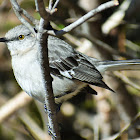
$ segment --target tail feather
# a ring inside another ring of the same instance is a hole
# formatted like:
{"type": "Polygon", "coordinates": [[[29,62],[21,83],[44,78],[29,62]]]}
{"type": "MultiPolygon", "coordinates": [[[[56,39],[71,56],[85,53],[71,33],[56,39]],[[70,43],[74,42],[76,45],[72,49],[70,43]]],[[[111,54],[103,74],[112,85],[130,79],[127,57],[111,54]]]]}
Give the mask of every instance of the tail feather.
{"type": "Polygon", "coordinates": [[[111,61],[101,61],[95,62],[94,66],[95,64],[95,66],[98,70],[99,71],[102,73],[104,73],[106,71],[111,71],[126,70],[140,70],[140,59],[136,59],[134,60],[125,60],[111,61]]]}

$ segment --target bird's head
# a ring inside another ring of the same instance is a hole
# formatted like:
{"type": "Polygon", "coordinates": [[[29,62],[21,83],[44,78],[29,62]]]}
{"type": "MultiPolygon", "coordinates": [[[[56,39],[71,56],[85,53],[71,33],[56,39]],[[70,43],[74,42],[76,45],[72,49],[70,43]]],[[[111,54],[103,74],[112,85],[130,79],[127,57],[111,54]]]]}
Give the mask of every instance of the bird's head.
{"type": "Polygon", "coordinates": [[[6,43],[9,50],[12,56],[15,55],[21,54],[25,52],[29,49],[30,49],[35,46],[34,43],[35,45],[36,38],[32,33],[27,27],[23,25],[18,25],[20,26],[17,26],[14,28],[10,30],[6,33],[5,37],[1,38],[0,37],[0,42],[4,42],[6,43]]]}

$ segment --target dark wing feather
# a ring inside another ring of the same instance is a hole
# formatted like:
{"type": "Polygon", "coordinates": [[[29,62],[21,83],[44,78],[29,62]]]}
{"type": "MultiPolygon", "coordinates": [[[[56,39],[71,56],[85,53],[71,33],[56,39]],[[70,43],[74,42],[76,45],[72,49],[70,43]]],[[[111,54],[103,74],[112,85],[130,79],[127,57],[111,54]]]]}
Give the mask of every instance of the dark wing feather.
{"type": "Polygon", "coordinates": [[[49,52],[50,68],[52,73],[60,76],[64,76],[71,79],[76,79],[80,81],[94,85],[108,89],[112,91],[114,91],[108,87],[102,80],[103,78],[101,74],[100,73],[90,61],[90,57],[85,56],[85,55],[78,52],[74,50],[73,49],[70,45],[63,41],[57,38],[52,37],[51,39],[52,39],[54,44],[51,44],[51,40],[49,43],[49,52]],[[54,41],[57,41],[57,45],[56,47],[54,41]],[[51,48],[52,47],[54,48],[51,48]]]}
{"type": "MultiPolygon", "coordinates": [[[[105,88],[110,90],[113,91],[113,90],[108,87],[102,80],[103,78],[99,71],[89,62],[83,58],[78,57],[76,56],[72,56],[74,57],[70,57],[63,59],[62,57],[60,62],[56,62],[56,61],[50,63],[50,67],[59,70],[60,75],[61,75],[63,71],[64,72],[68,71],[68,73],[71,77],[72,79],[76,79],[81,81],[87,83],[97,86],[105,88]]],[[[67,76],[68,75],[62,75],[68,78],[71,78],[67,76]]]]}
{"type": "MultiPolygon", "coordinates": [[[[75,75],[73,75],[73,78],[77,79],[84,82],[97,86],[105,88],[110,90],[114,92],[114,91],[107,86],[102,80],[103,78],[99,71],[97,70],[93,64],[92,64],[82,56],[81,61],[79,61],[79,63],[78,67],[77,67],[74,69],[73,70],[75,73],[75,75]]],[[[81,58],[81,55],[80,56],[81,58]]]]}

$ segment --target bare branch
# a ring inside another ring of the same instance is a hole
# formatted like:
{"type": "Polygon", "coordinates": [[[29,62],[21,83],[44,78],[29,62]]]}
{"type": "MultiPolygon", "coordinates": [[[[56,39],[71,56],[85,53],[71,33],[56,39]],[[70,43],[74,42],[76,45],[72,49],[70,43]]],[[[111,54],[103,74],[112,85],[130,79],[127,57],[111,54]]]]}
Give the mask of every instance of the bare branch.
{"type": "Polygon", "coordinates": [[[89,19],[94,16],[98,13],[107,9],[118,5],[118,3],[119,5],[118,0],[114,0],[110,1],[100,5],[100,6],[95,9],[92,10],[82,17],[73,23],[63,29],[59,31],[55,32],[55,35],[59,36],[71,31],[72,30],[74,29],[89,19]]]}
{"type": "Polygon", "coordinates": [[[21,92],[13,98],[7,102],[1,107],[0,108],[0,115],[1,113],[0,118],[0,123],[1,123],[6,119],[12,114],[29,103],[30,101],[31,103],[32,98],[26,94],[26,93],[22,91],[23,92],[21,92]]]}
{"type": "Polygon", "coordinates": [[[55,137],[57,139],[61,138],[60,137],[60,135],[58,129],[56,115],[56,110],[55,105],[53,92],[52,87],[52,77],[50,75],[49,61],[48,56],[48,40],[47,42],[48,38],[48,34],[47,33],[43,33],[41,32],[45,29],[42,27],[46,26],[43,24],[45,24],[44,19],[41,18],[39,27],[38,38],[40,41],[39,47],[40,53],[40,58],[41,56],[40,61],[41,65],[44,84],[45,90],[45,103],[47,107],[48,117],[49,126],[52,132],[51,132],[54,138],[55,137]]]}
{"type": "Polygon", "coordinates": [[[37,0],[35,0],[35,4],[36,10],[38,13],[39,11],[37,0]]]}
{"type": "Polygon", "coordinates": [[[47,27],[48,23],[49,23],[49,19],[51,15],[51,10],[46,10],[44,4],[45,3],[41,0],[37,0],[39,11],[40,14],[42,18],[40,19],[39,30],[38,34],[37,35],[37,39],[39,40],[39,44],[40,62],[42,70],[43,80],[45,91],[45,103],[47,107],[48,118],[49,128],[50,133],[53,139],[58,140],[60,140],[60,135],[58,127],[56,115],[56,111],[54,97],[52,86],[52,77],[50,75],[49,61],[48,54],[48,33],[46,32],[44,32],[47,27]]]}
{"type": "Polygon", "coordinates": [[[59,0],[56,0],[56,1],[52,9],[53,10],[56,8],[59,2],[59,0]]]}
{"type": "Polygon", "coordinates": [[[25,10],[21,8],[21,13],[27,18],[35,25],[36,25],[40,22],[39,21],[35,19],[25,10]]]}
{"type": "MultiPolygon", "coordinates": [[[[33,28],[21,15],[22,10],[18,4],[16,0],[10,0],[14,11],[19,20],[27,27],[31,30],[31,31],[35,36],[35,32],[33,28]]],[[[23,13],[27,16],[27,13],[25,11],[25,9],[23,13]]],[[[29,16],[28,17],[29,19],[29,16]]],[[[30,18],[31,20],[31,17],[30,18]]]]}
{"type": "Polygon", "coordinates": [[[37,5],[39,12],[40,16],[45,20],[48,21],[48,16],[49,18],[50,14],[47,10],[46,12],[44,1],[43,3],[43,0],[37,0],[37,5]]]}
{"type": "Polygon", "coordinates": [[[49,0],[49,10],[53,9],[52,8],[53,0],[49,0]]]}

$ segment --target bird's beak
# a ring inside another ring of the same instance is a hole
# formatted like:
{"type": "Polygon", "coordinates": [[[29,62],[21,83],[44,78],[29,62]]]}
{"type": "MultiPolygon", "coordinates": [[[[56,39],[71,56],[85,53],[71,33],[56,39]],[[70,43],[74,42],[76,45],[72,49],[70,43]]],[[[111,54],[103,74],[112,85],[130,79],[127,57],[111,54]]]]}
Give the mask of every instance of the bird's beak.
{"type": "Polygon", "coordinates": [[[0,42],[7,42],[8,40],[4,37],[2,38],[0,38],[0,42]]]}

